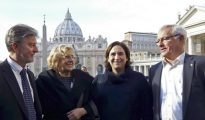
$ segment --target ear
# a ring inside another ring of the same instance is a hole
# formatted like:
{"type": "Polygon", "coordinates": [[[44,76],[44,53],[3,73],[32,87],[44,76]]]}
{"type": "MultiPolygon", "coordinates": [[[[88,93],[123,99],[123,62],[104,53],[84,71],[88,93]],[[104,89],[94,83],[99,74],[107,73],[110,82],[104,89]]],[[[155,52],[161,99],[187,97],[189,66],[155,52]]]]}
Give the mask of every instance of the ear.
{"type": "Polygon", "coordinates": [[[185,40],[183,35],[180,35],[178,39],[179,39],[179,41],[183,43],[184,44],[185,44],[186,40],[185,40]]]}
{"type": "Polygon", "coordinates": [[[126,63],[128,61],[128,57],[126,57],[126,63]]]}
{"type": "Polygon", "coordinates": [[[179,38],[181,41],[184,41],[184,36],[182,35],[180,35],[179,38]]]}
{"type": "Polygon", "coordinates": [[[11,46],[13,50],[13,52],[14,50],[15,52],[18,47],[17,42],[16,44],[15,42],[11,44],[11,46]]]}

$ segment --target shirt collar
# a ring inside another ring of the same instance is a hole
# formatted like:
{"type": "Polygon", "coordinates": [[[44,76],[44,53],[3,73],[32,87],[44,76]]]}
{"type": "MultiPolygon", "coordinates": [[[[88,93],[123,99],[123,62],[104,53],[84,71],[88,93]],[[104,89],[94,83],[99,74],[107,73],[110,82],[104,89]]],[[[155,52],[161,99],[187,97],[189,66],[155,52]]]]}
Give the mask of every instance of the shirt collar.
{"type": "MultiPolygon", "coordinates": [[[[170,65],[173,66],[180,64],[183,64],[184,63],[185,53],[184,51],[183,53],[178,56],[174,61],[172,61],[170,65]]],[[[168,65],[168,62],[164,59],[166,58],[163,58],[162,63],[164,67],[167,63],[168,65]]]]}
{"type": "MultiPolygon", "coordinates": [[[[7,57],[7,60],[12,69],[13,70],[19,73],[21,72],[23,68],[17,63],[9,57],[7,57]]],[[[26,69],[25,67],[24,69],[26,69]]]]}

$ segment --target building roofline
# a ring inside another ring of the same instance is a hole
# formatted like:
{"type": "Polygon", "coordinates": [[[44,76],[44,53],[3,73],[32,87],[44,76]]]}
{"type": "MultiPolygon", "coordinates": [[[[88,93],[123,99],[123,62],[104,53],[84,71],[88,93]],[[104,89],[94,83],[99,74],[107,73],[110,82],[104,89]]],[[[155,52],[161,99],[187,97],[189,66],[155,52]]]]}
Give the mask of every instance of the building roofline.
{"type": "Polygon", "coordinates": [[[137,32],[127,31],[129,32],[125,32],[124,34],[129,33],[141,34],[146,35],[148,34],[151,35],[149,34],[154,35],[158,35],[156,33],[148,32],[137,32]]]}
{"type": "Polygon", "coordinates": [[[197,10],[201,10],[205,11],[205,7],[204,6],[200,6],[194,5],[192,7],[191,5],[188,11],[187,9],[187,13],[186,11],[184,15],[183,13],[183,15],[176,23],[176,24],[180,24],[183,23],[186,18],[195,11],[197,10]]]}

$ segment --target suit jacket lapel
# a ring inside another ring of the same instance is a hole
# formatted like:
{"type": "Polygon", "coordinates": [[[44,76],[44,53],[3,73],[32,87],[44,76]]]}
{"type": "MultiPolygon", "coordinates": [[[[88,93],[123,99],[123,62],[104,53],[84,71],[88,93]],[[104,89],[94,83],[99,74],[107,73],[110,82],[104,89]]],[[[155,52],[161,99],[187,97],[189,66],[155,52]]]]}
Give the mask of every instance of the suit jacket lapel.
{"type": "Polygon", "coordinates": [[[11,90],[14,94],[18,103],[20,108],[21,108],[25,115],[27,115],[27,113],[25,107],[24,101],[23,98],[22,93],[18,84],[15,76],[10,67],[10,66],[7,61],[4,61],[3,66],[4,64],[3,68],[4,67],[3,69],[5,80],[8,84],[11,90]]]}
{"type": "Polygon", "coordinates": [[[191,85],[193,79],[193,75],[195,63],[193,59],[192,61],[192,57],[190,55],[186,54],[185,57],[184,62],[183,77],[183,110],[182,108],[183,112],[183,116],[185,115],[187,107],[187,105],[189,98],[190,93],[191,85]]]}
{"type": "Polygon", "coordinates": [[[157,106],[155,106],[157,111],[159,112],[157,113],[160,113],[161,107],[160,108],[161,104],[160,95],[161,81],[162,67],[163,67],[161,62],[157,67],[155,71],[154,69],[155,72],[153,78],[152,85],[153,93],[155,100],[154,101],[156,105],[157,106]]]}

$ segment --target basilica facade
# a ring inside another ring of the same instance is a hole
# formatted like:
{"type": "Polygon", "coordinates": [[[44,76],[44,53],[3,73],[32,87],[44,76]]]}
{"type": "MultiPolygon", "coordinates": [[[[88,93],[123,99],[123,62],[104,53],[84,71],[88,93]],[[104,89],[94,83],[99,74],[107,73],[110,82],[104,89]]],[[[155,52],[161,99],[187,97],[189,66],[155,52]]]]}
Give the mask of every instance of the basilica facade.
{"type": "MultiPolygon", "coordinates": [[[[100,35],[96,38],[89,37],[86,41],[84,38],[81,29],[78,24],[74,22],[68,9],[64,21],[59,24],[55,31],[54,37],[48,42],[47,39],[45,21],[43,27],[43,34],[41,42],[38,45],[39,53],[36,55],[33,63],[29,64],[29,68],[37,75],[43,70],[48,69],[46,60],[49,53],[51,49],[55,46],[59,44],[69,44],[73,46],[76,52],[77,56],[77,61],[76,68],[80,68],[83,65],[87,67],[89,72],[92,76],[101,73],[105,70],[104,65],[105,58],[104,55],[108,44],[107,42],[107,38],[104,38],[100,35]]],[[[148,76],[148,72],[150,67],[155,64],[161,61],[160,54],[155,42],[154,42],[157,37],[156,33],[153,33],[129,32],[126,32],[123,42],[128,46],[131,52],[131,63],[132,61],[131,67],[136,71],[142,72],[146,76],[148,76]]],[[[179,17],[177,22],[171,24],[177,24],[183,26],[187,31],[188,35],[188,39],[186,43],[186,52],[190,54],[199,55],[205,55],[205,7],[199,6],[191,6],[184,15],[179,17]]]]}
{"type": "Polygon", "coordinates": [[[107,38],[103,38],[100,34],[99,36],[95,38],[90,36],[86,41],[84,37],[81,29],[79,25],[74,21],[73,20],[69,10],[68,10],[65,16],[65,18],[57,27],[55,31],[54,37],[49,41],[47,41],[47,38],[45,21],[44,19],[43,31],[42,40],[37,45],[39,52],[35,55],[34,62],[30,64],[29,63],[29,68],[33,71],[36,76],[42,71],[48,69],[47,64],[47,58],[52,48],[57,45],[61,44],[65,44],[69,45],[74,48],[74,49],[76,53],[76,59],[77,63],[76,64],[76,68],[80,69],[82,65],[87,67],[89,73],[94,76],[103,72],[105,68],[104,67],[104,59],[105,61],[104,54],[107,47],[107,38]]]}

